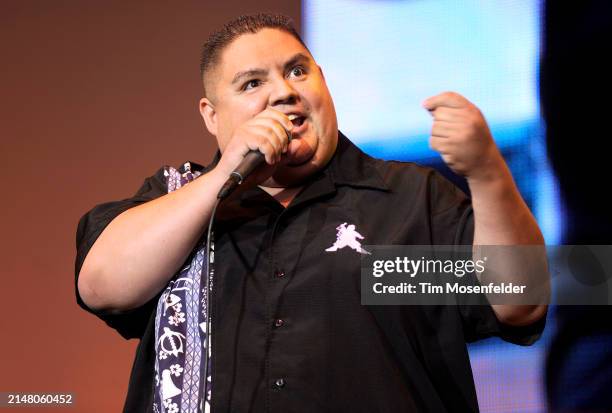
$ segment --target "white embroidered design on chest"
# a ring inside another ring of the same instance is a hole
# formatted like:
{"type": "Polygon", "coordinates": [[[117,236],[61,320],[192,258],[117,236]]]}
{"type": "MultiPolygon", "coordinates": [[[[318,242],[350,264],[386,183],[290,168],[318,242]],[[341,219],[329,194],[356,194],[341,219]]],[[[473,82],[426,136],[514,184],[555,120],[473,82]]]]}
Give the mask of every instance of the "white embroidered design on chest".
{"type": "Polygon", "coordinates": [[[357,232],[355,225],[351,224],[347,224],[346,222],[336,228],[337,232],[336,236],[337,238],[333,245],[325,250],[327,252],[333,252],[343,248],[348,247],[362,254],[369,254],[371,253],[362,248],[361,244],[357,239],[364,239],[364,236],[357,232]]]}

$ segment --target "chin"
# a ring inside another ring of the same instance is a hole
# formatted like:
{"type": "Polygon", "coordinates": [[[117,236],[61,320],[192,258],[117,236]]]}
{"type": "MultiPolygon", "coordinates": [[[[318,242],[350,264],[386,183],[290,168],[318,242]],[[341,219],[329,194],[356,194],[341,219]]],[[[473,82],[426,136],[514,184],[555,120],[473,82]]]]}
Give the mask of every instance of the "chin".
{"type": "Polygon", "coordinates": [[[273,186],[286,187],[298,186],[306,181],[319,170],[323,167],[311,161],[307,161],[306,163],[295,166],[285,165],[277,169],[271,178],[275,185],[273,186]]]}

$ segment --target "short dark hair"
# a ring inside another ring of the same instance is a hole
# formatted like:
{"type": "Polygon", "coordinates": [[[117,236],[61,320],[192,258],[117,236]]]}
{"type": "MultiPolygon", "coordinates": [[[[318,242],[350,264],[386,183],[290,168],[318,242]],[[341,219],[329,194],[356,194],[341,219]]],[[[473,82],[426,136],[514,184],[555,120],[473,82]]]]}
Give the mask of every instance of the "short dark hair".
{"type": "Polygon", "coordinates": [[[260,13],[251,15],[243,15],[227,23],[219,30],[211,34],[202,48],[200,63],[200,71],[201,77],[204,87],[204,95],[206,96],[205,76],[218,64],[222,51],[232,42],[243,34],[256,33],[265,28],[271,28],[283,31],[291,35],[295,38],[308,50],[308,49],[293,25],[293,21],[287,16],[276,14],[260,13]]]}

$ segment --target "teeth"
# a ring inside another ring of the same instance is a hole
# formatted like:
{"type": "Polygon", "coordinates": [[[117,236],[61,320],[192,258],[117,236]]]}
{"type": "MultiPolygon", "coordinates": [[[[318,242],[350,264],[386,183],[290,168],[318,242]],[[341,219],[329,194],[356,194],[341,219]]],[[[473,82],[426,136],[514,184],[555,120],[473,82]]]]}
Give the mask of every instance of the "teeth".
{"type": "Polygon", "coordinates": [[[289,116],[288,114],[288,118],[291,122],[292,121],[298,118],[299,116],[294,114],[290,114],[289,116]]]}

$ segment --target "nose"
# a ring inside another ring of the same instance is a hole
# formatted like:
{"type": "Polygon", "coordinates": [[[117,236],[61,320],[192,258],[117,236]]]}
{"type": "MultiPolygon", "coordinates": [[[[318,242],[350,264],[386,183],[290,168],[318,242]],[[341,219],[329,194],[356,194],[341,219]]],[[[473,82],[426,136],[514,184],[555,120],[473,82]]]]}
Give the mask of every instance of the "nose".
{"type": "Polygon", "coordinates": [[[295,104],[298,98],[298,93],[289,80],[283,77],[278,79],[274,81],[274,87],[273,87],[269,97],[269,105],[273,107],[284,105],[291,105],[295,104]]]}

